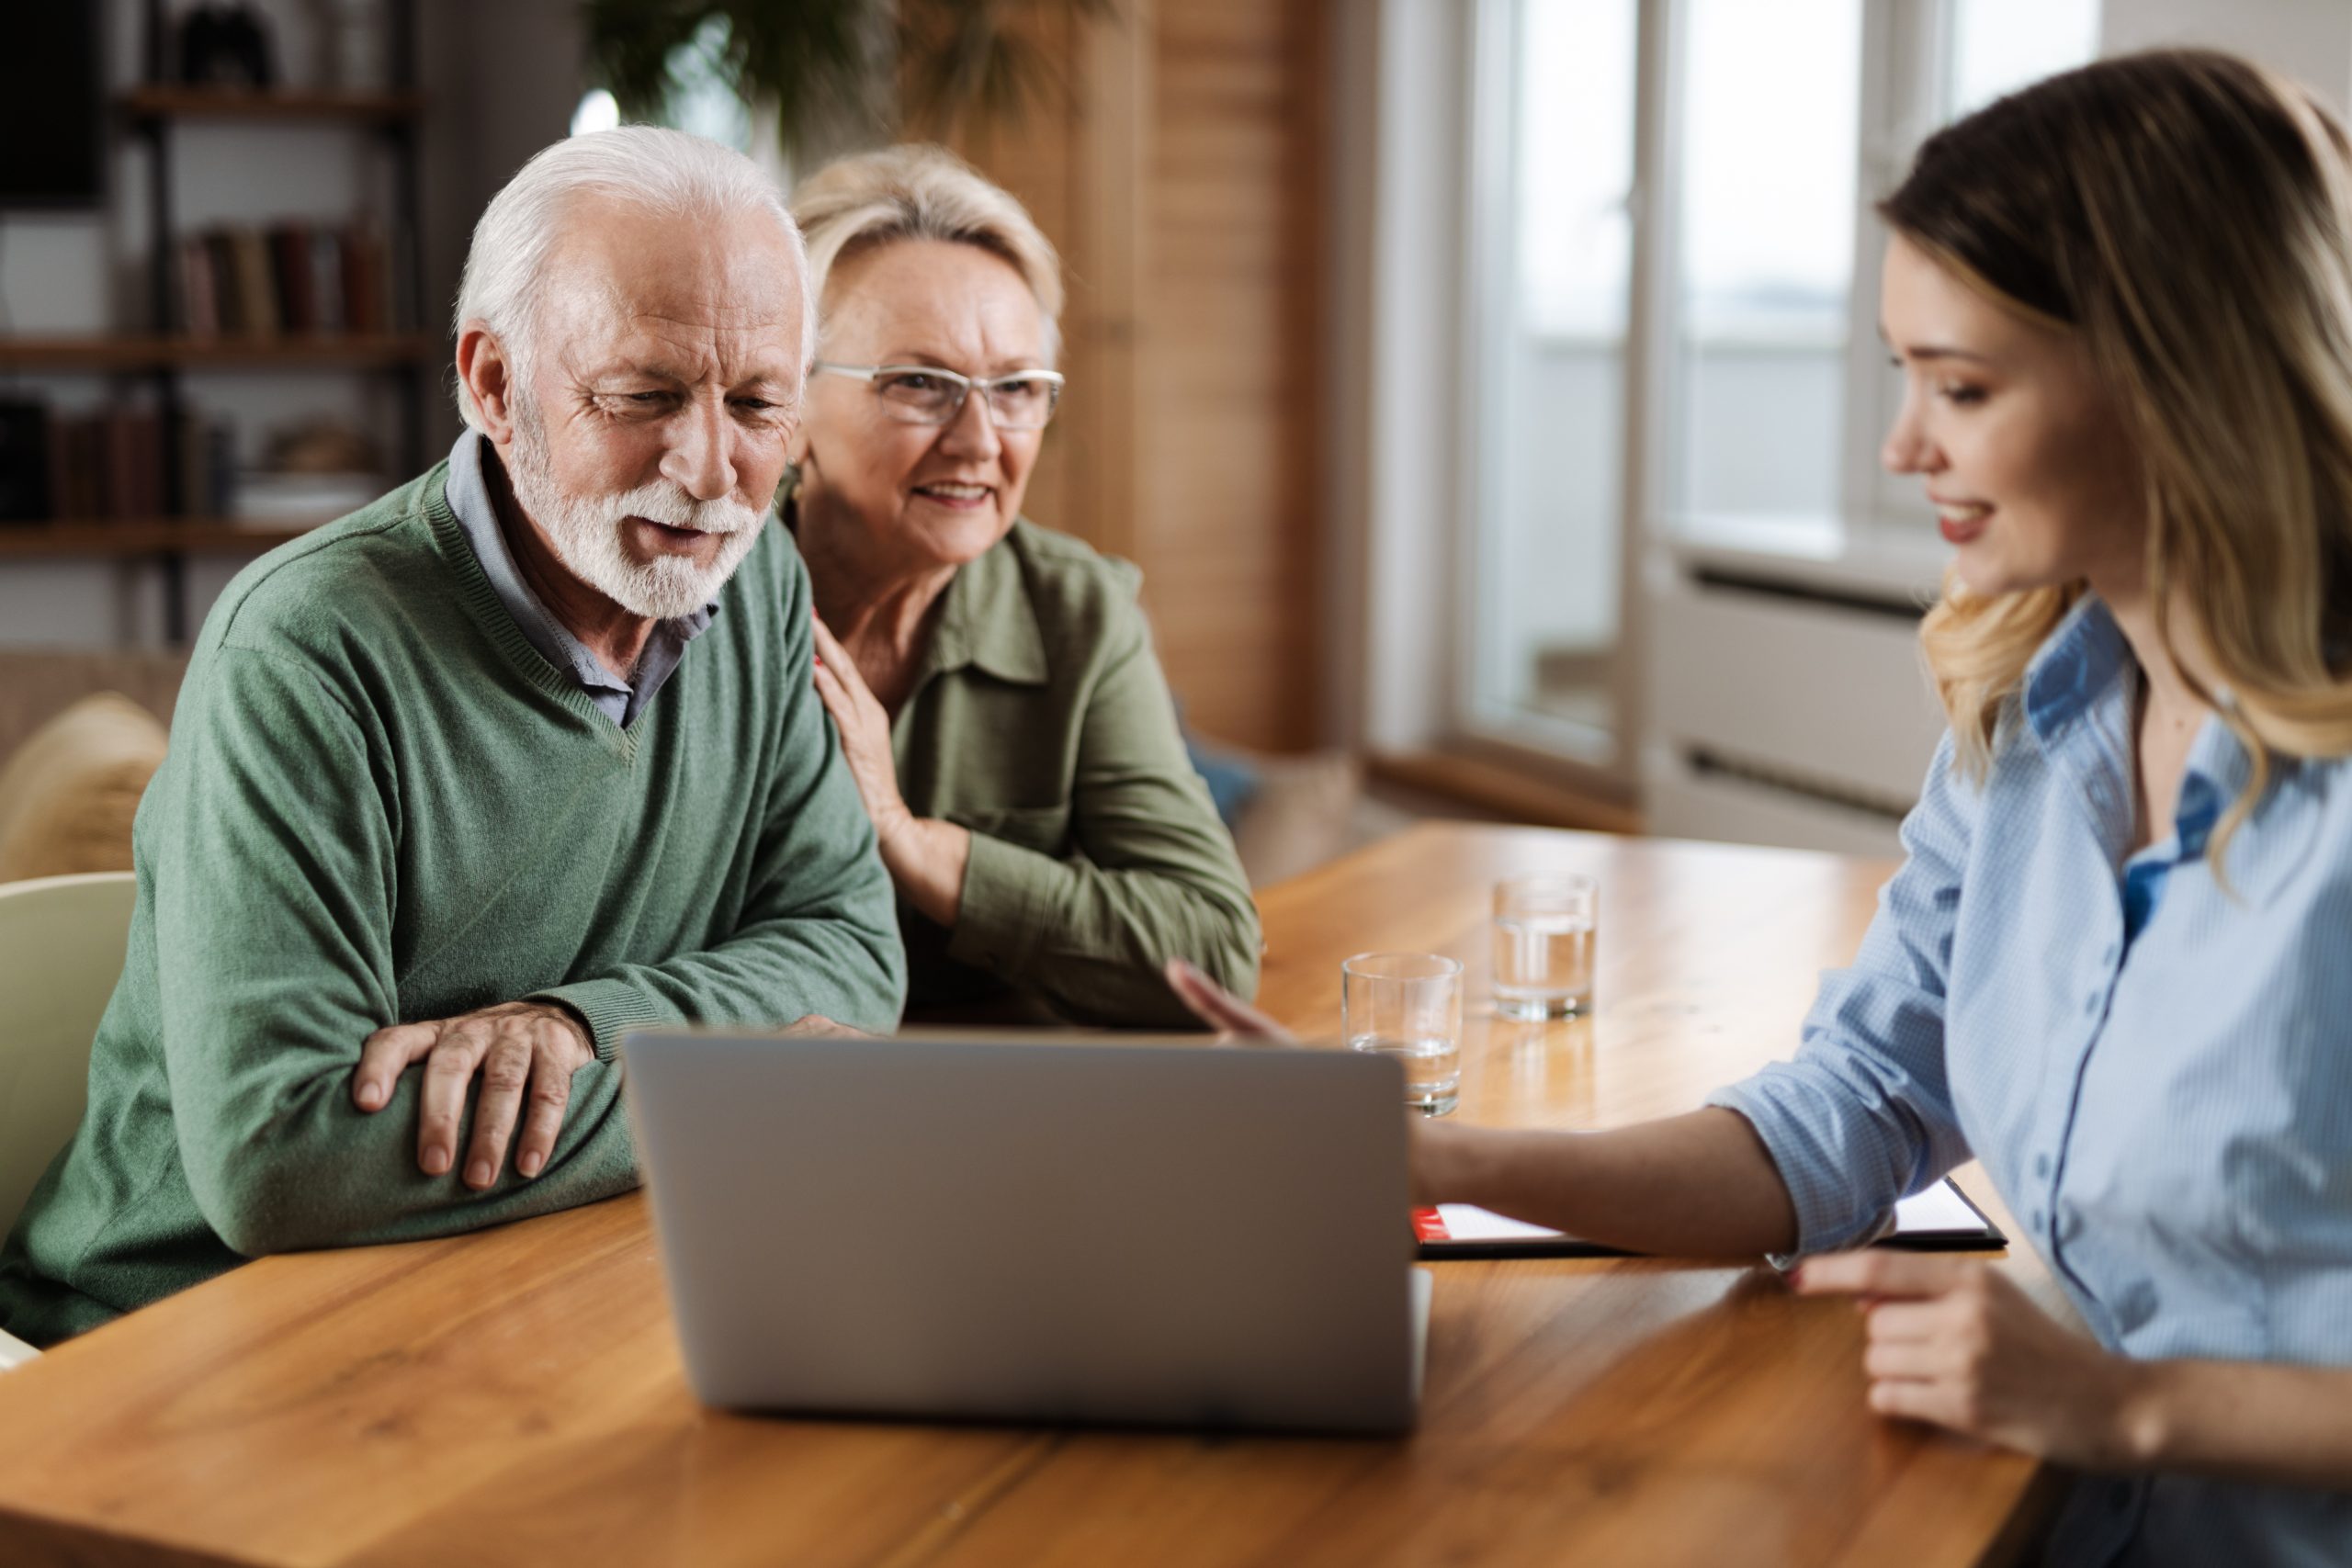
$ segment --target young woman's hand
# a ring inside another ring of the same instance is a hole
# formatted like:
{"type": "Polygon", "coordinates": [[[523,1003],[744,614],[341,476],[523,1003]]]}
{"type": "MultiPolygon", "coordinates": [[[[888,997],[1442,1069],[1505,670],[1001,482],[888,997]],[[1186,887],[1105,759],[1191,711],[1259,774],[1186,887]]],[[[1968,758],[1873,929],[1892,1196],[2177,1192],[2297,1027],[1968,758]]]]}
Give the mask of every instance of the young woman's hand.
{"type": "Polygon", "coordinates": [[[1295,1038],[1275,1020],[1232,995],[1194,964],[1182,958],[1170,958],[1163,964],[1163,976],[1180,1000],[1203,1021],[1219,1032],[1221,1039],[1287,1042],[1295,1038]]]}
{"type": "Polygon", "coordinates": [[[2079,1468],[2113,1470],[2135,1464],[2129,1419],[2144,1369],[2051,1319],[2002,1273],[1979,1261],[1871,1249],[1828,1256],[1804,1261],[1792,1279],[1802,1294],[1849,1294],[1862,1298],[1868,1318],[1866,1360],[1871,1406],[1881,1414],[1926,1422],[2079,1468]]]}

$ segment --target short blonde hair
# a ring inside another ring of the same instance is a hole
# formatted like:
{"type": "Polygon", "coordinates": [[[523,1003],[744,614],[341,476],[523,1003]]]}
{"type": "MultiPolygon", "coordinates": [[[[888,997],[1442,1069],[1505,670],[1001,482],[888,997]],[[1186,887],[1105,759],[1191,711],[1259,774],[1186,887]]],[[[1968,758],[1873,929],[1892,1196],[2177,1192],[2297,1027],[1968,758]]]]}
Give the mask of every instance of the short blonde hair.
{"type": "Polygon", "coordinates": [[[1045,321],[1048,364],[1059,356],[1058,318],[1065,301],[1059,258],[1054,247],[1018,200],[942,147],[913,143],[845,157],[830,164],[798,186],[790,207],[805,239],[811,291],[821,306],[831,270],[843,258],[901,240],[930,240],[970,244],[996,254],[1014,268],[1035,297],[1045,321]]]}

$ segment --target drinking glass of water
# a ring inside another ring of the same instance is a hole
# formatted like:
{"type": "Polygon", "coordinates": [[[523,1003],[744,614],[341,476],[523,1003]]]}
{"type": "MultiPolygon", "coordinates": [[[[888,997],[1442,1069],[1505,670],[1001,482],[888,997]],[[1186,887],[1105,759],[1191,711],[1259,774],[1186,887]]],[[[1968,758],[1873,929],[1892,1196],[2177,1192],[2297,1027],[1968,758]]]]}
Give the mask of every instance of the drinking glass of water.
{"type": "Polygon", "coordinates": [[[1394,1055],[1405,1068],[1407,1105],[1432,1117],[1448,1113],[1458,1106],[1463,965],[1453,958],[1425,953],[1374,953],[1351,956],[1342,964],[1342,1030],[1347,1044],[1353,1049],[1394,1055]]]}
{"type": "Polygon", "coordinates": [[[1591,1007],[1599,890],[1591,876],[1566,874],[1510,879],[1496,884],[1493,907],[1493,967],[1497,1012],[1518,1019],[1547,1019],[1585,1014],[1591,1007]]]}

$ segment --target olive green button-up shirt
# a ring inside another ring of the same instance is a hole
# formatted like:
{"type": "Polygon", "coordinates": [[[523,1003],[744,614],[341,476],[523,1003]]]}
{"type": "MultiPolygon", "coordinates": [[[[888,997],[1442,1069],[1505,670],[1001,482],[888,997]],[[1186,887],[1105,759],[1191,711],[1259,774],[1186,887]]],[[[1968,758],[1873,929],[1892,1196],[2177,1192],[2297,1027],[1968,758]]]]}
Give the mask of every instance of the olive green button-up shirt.
{"type": "Polygon", "coordinates": [[[957,924],[950,933],[902,902],[899,909],[910,963],[910,1007],[933,1007],[1022,991],[1077,1022],[1160,1027],[1194,1022],[1160,978],[1165,959],[1184,956],[1242,997],[1255,994],[1261,945],[1260,921],[1231,840],[1189,760],[1137,598],[1138,570],[1023,520],[985,555],[958,570],[944,592],[909,698],[894,719],[893,744],[900,790],[912,813],[965,825],[973,834],[957,924]]]}

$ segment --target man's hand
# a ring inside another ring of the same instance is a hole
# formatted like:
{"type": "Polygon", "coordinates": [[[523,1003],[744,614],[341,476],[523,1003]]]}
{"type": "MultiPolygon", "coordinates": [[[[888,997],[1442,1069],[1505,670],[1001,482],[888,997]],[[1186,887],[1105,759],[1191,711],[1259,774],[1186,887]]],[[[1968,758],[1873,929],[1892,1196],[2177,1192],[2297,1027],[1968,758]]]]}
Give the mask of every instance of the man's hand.
{"type": "Polygon", "coordinates": [[[781,1029],[778,1033],[786,1037],[837,1037],[865,1039],[875,1039],[880,1037],[849,1025],[843,1024],[820,1014],[809,1014],[781,1029]]]}
{"type": "Polygon", "coordinates": [[[2063,1326],[2040,1310],[2013,1281],[1981,1262],[1879,1251],[1858,1251],[1807,1260],[1793,1280],[1800,1293],[1860,1295],[1869,1314],[1865,1366],[1871,1407],[1882,1414],[1931,1423],[2074,1467],[2123,1469],[2135,1461],[2126,1429],[2144,1368],[2063,1326]]]}
{"type": "Polygon", "coordinates": [[[587,1031],[571,1012],[552,1004],[517,1002],[494,1006],[452,1018],[390,1026],[368,1036],[353,1079],[353,1103],[371,1114],[390,1103],[399,1074],[419,1061],[424,1062],[418,1147],[418,1163],[425,1174],[438,1176],[452,1167],[469,1087],[478,1072],[482,1080],[462,1180],[479,1191],[494,1184],[519,1114],[523,1122],[514,1168],[526,1179],[538,1176],[553,1151],[568,1104],[571,1076],[594,1058],[587,1031]]]}

